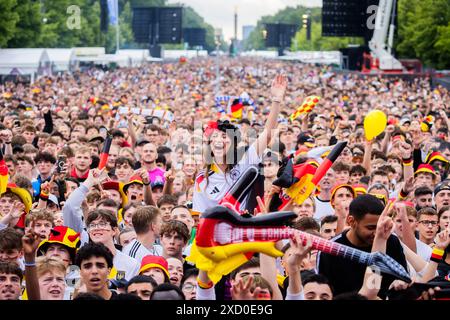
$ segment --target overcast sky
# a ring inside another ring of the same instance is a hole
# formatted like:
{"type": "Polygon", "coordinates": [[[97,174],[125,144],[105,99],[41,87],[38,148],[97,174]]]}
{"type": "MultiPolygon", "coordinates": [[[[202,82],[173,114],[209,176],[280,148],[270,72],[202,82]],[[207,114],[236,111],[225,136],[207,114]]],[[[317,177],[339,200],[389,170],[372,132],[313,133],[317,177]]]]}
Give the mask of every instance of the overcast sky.
{"type": "Polygon", "coordinates": [[[279,10],[289,6],[305,5],[310,7],[322,5],[322,0],[169,0],[169,3],[182,3],[192,7],[198,13],[210,24],[217,28],[222,28],[226,41],[234,36],[234,12],[237,5],[238,12],[238,38],[242,39],[242,25],[255,25],[261,16],[274,14],[279,10]]]}

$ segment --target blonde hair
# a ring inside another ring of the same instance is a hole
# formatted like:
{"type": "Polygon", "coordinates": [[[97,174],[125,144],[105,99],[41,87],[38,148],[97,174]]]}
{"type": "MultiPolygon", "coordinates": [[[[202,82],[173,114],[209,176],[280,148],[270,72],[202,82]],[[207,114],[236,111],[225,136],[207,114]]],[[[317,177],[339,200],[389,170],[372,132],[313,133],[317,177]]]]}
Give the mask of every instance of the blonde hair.
{"type": "Polygon", "coordinates": [[[60,259],[56,259],[52,257],[41,256],[36,258],[37,277],[39,278],[48,272],[60,272],[64,274],[65,276],[66,272],[66,268],[64,264],[60,259]]]}

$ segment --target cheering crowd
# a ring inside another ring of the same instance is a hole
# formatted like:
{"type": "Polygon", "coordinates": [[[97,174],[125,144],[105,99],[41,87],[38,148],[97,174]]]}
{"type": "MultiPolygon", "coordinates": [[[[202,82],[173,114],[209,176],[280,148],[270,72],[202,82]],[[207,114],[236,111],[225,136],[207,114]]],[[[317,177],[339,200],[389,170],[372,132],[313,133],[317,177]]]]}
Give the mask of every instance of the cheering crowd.
{"type": "Polygon", "coordinates": [[[127,299],[158,300],[255,300],[438,299],[446,296],[450,279],[450,189],[449,92],[441,87],[432,88],[428,78],[400,79],[362,76],[335,72],[331,67],[245,58],[221,60],[219,85],[213,59],[200,59],[105,71],[96,69],[40,79],[35,83],[8,82],[2,85],[0,100],[0,276],[0,300],[104,300],[127,299]],[[412,282],[407,282],[353,261],[316,250],[298,234],[276,243],[283,256],[277,257],[257,253],[219,281],[213,281],[189,259],[202,213],[216,206],[249,166],[257,166],[261,178],[255,183],[262,192],[249,194],[246,215],[267,215],[271,202],[286,191],[276,183],[287,163],[321,163],[335,144],[347,140],[347,145],[307,199],[299,204],[292,200],[282,209],[297,214],[291,228],[366,252],[384,252],[407,270],[412,282]],[[382,111],[387,117],[387,126],[374,138],[368,141],[364,117],[372,110],[382,111]],[[309,95],[321,97],[316,106],[296,117],[290,117],[309,95]]]}

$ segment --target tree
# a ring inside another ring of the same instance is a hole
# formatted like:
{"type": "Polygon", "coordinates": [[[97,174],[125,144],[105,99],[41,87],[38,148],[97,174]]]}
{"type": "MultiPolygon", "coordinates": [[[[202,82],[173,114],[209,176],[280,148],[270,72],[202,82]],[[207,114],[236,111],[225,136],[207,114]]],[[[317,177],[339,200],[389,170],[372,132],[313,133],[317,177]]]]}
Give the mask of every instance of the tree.
{"type": "Polygon", "coordinates": [[[302,29],[298,31],[291,46],[291,50],[294,51],[302,50],[303,51],[325,51],[338,50],[341,48],[347,47],[350,44],[363,44],[364,40],[361,38],[337,37],[322,37],[322,27],[321,22],[313,22],[312,25],[311,40],[309,41],[306,40],[306,30],[302,29]]]}
{"type": "Polygon", "coordinates": [[[407,2],[411,0],[400,0],[399,7],[399,22],[400,26],[399,33],[399,42],[397,46],[398,53],[401,57],[418,58],[426,65],[432,66],[438,68],[446,68],[450,67],[450,61],[449,48],[444,46],[448,43],[448,34],[447,30],[450,22],[450,4],[448,0],[428,0],[412,1],[413,5],[407,2]]]}
{"type": "Polygon", "coordinates": [[[16,27],[14,37],[8,41],[8,47],[16,48],[25,47],[36,47],[42,27],[42,19],[40,11],[40,7],[39,2],[34,2],[27,0],[17,0],[17,4],[13,10],[18,14],[19,18],[16,27]]]}
{"type": "Polygon", "coordinates": [[[7,45],[9,39],[13,38],[15,34],[16,28],[16,24],[19,19],[19,14],[13,10],[17,3],[17,0],[1,0],[0,3],[0,46],[2,47],[7,45]]]}
{"type": "Polygon", "coordinates": [[[305,13],[311,15],[312,21],[320,21],[321,17],[321,8],[308,8],[301,6],[295,7],[287,7],[270,16],[263,16],[257,23],[256,27],[249,36],[249,37],[244,43],[244,49],[249,50],[260,50],[266,47],[265,46],[263,35],[264,24],[269,23],[278,23],[297,24],[299,27],[299,29],[302,28],[302,17],[305,13]]]}

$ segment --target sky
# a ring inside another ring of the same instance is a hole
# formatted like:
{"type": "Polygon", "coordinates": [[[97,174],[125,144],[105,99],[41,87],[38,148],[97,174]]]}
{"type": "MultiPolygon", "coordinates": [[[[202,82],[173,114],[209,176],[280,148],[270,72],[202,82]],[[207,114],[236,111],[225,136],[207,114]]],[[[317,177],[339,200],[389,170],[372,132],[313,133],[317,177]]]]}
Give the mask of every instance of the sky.
{"type": "Polygon", "coordinates": [[[169,0],[168,4],[178,3],[182,3],[191,7],[204,18],[206,22],[210,24],[215,28],[222,28],[225,40],[230,40],[234,35],[234,13],[236,6],[238,13],[238,38],[242,40],[242,25],[255,25],[260,18],[265,15],[271,15],[288,6],[304,5],[309,7],[322,5],[322,0],[169,0]]]}

